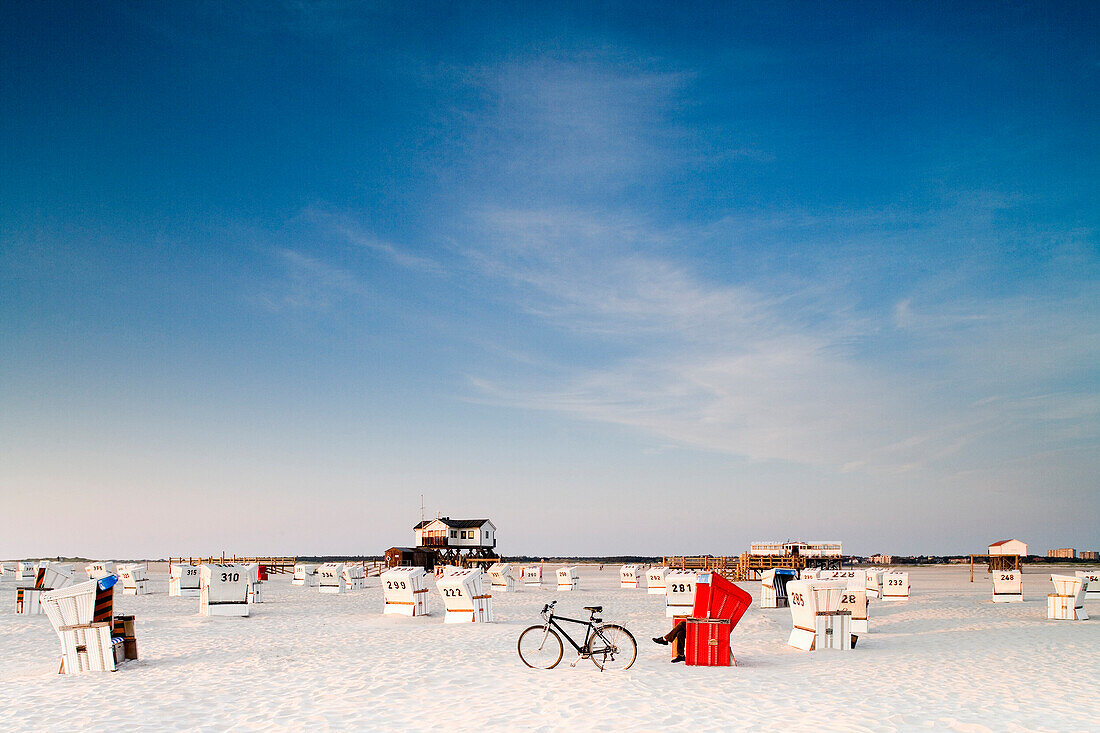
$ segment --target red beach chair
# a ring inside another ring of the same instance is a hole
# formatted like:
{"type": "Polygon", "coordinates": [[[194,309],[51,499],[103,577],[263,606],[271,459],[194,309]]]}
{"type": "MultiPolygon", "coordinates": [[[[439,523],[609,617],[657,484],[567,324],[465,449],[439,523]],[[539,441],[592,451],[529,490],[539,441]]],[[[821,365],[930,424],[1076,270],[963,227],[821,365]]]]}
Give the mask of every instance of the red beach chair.
{"type": "Polygon", "coordinates": [[[686,666],[728,666],[736,664],[730,646],[730,634],[752,603],[752,596],[717,573],[700,574],[697,580],[693,615],[686,620],[686,666]]]}

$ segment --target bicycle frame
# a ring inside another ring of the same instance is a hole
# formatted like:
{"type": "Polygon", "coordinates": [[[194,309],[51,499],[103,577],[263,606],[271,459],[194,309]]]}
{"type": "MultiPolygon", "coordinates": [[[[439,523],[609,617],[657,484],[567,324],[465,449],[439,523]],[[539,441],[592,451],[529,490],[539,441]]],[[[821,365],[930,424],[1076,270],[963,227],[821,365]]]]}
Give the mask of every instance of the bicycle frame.
{"type": "Polygon", "coordinates": [[[590,644],[596,628],[595,622],[592,618],[586,621],[553,615],[552,610],[547,619],[546,626],[553,628],[563,636],[576,651],[579,655],[584,656],[589,654],[590,644]],[[578,645],[565,629],[558,621],[567,622],[585,626],[586,630],[584,641],[582,645],[578,645]]]}

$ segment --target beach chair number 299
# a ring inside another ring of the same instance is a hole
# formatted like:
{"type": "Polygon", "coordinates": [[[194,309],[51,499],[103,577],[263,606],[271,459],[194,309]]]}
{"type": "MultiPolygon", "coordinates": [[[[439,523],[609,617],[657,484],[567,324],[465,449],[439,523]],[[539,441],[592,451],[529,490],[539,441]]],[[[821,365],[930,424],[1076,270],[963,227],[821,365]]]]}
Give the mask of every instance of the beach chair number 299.
{"type": "Polygon", "coordinates": [[[223,572],[221,575],[221,582],[239,582],[239,573],[230,573],[223,572]]]}
{"type": "Polygon", "coordinates": [[[393,590],[397,590],[399,589],[403,590],[407,587],[405,581],[387,581],[386,584],[387,589],[393,590]]]}

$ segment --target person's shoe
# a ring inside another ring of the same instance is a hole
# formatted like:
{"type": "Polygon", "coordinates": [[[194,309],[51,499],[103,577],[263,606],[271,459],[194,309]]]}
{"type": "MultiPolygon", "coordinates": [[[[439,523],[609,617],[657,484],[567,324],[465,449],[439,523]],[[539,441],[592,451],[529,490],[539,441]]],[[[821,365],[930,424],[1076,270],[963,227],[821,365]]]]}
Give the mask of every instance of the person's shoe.
{"type": "Polygon", "coordinates": [[[679,655],[671,659],[671,663],[677,663],[684,662],[685,660],[685,656],[683,655],[679,655]]]}
{"type": "Polygon", "coordinates": [[[662,645],[668,645],[668,641],[662,637],[653,637],[652,640],[655,643],[662,645]]]}

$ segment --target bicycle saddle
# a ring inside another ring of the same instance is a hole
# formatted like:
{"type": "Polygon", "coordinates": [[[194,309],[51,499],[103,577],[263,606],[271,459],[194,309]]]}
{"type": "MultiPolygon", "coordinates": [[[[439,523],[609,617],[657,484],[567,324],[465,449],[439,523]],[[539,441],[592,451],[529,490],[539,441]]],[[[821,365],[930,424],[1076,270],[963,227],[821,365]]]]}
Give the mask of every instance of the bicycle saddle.
{"type": "Polygon", "coordinates": [[[601,613],[603,610],[602,606],[592,606],[588,607],[584,607],[585,610],[588,610],[594,613],[601,613]]]}

